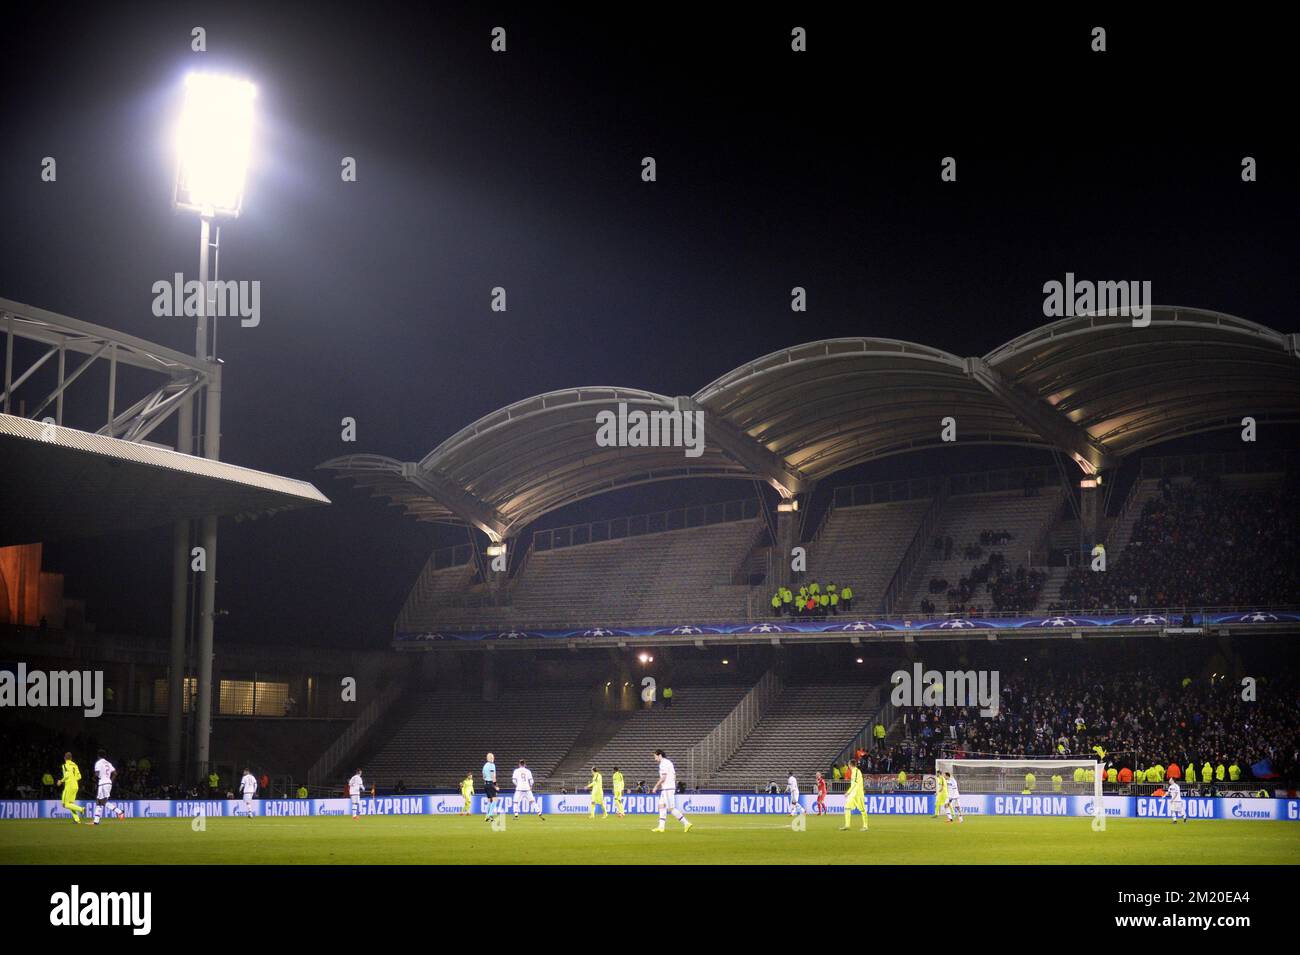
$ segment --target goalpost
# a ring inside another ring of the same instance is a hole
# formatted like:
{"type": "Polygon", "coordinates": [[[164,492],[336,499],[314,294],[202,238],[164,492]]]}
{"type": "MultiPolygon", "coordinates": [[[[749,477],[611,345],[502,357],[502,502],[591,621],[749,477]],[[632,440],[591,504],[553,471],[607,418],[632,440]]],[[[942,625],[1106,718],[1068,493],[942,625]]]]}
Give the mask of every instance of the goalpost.
{"type": "Polygon", "coordinates": [[[1105,815],[1102,786],[1105,770],[1103,762],[1087,759],[1017,759],[936,759],[935,764],[936,776],[948,771],[955,778],[962,793],[997,794],[1022,794],[1039,796],[1068,795],[1092,797],[1092,828],[1096,831],[1105,830],[1105,815]],[[1075,769],[1083,769],[1083,781],[1075,782],[1075,769]],[[1026,774],[1033,774],[1035,778],[1031,788],[1026,774]]]}

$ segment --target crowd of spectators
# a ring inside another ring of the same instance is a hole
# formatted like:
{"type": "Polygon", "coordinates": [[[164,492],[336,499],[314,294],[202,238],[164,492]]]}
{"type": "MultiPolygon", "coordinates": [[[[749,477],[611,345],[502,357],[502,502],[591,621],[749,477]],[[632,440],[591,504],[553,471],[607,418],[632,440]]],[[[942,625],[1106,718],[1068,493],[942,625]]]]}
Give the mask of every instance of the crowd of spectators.
{"type": "MultiPolygon", "coordinates": [[[[14,721],[0,725],[0,751],[5,757],[0,763],[0,798],[15,799],[60,798],[54,781],[60,776],[64,752],[71,752],[82,773],[81,796],[93,797],[92,770],[101,743],[93,736],[79,733],[72,735],[28,721],[14,721]]],[[[233,780],[205,777],[191,785],[166,784],[161,779],[151,759],[110,752],[109,756],[117,771],[113,792],[119,797],[136,799],[234,798],[233,780]]],[[[268,781],[264,775],[262,789],[268,791],[268,781]]]]}
{"type": "Polygon", "coordinates": [[[1118,667],[1060,668],[1027,667],[1013,676],[1003,673],[998,714],[982,717],[976,707],[926,707],[904,710],[904,740],[898,745],[874,752],[875,772],[932,772],[935,759],[942,756],[993,756],[1009,758],[1101,755],[1109,767],[1136,770],[1155,765],[1238,766],[1243,780],[1300,777],[1300,685],[1289,674],[1258,678],[1256,700],[1244,701],[1241,682],[1218,674],[1192,676],[1174,664],[1133,671],[1118,667]]]}
{"type": "MultiPolygon", "coordinates": [[[[941,595],[947,599],[947,612],[981,613],[985,607],[974,599],[982,592],[987,596],[987,605],[997,612],[1028,612],[1036,608],[1047,575],[1043,572],[1027,568],[1022,564],[1012,569],[1003,552],[994,551],[985,555],[985,548],[1005,544],[1013,539],[1013,535],[1005,530],[980,532],[978,543],[972,542],[961,547],[962,556],[974,560],[984,559],[952,586],[946,578],[934,577],[928,583],[929,595],[941,595]]],[[[944,553],[946,559],[951,556],[953,546],[951,537],[935,537],[932,543],[932,551],[944,553]]],[[[934,613],[938,611],[935,601],[922,597],[920,609],[925,613],[934,613]]]]}
{"type": "Polygon", "coordinates": [[[1294,482],[1279,490],[1233,489],[1213,477],[1178,485],[1163,481],[1160,495],[1147,501],[1134,525],[1130,541],[1120,557],[1102,573],[1086,565],[1072,569],[1061,587],[1061,600],[1048,609],[1123,609],[1216,606],[1256,607],[1294,601],[1300,590],[1300,514],[1294,506],[1297,492],[1294,482]]]}
{"type": "MultiPolygon", "coordinates": [[[[4,755],[0,763],[0,798],[53,798],[53,785],[42,785],[42,779],[48,774],[52,777],[58,774],[65,752],[94,753],[99,745],[94,737],[81,734],[73,736],[26,721],[13,721],[0,724],[0,754],[4,755]]],[[[83,767],[83,775],[88,776],[90,767],[83,767]]]]}

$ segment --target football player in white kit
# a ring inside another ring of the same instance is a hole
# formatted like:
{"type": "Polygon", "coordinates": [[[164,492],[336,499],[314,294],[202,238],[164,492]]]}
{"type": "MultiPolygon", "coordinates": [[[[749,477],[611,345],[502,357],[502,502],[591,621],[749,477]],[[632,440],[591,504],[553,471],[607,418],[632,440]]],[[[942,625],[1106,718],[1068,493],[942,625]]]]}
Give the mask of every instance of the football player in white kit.
{"type": "Polygon", "coordinates": [[[960,793],[957,781],[950,772],[944,772],[947,796],[946,810],[947,822],[952,823],[954,810],[956,811],[958,824],[964,821],[960,805],[960,793]]]}
{"type": "Polygon", "coordinates": [[[1169,813],[1172,822],[1176,824],[1180,819],[1185,822],[1187,821],[1186,809],[1179,784],[1175,781],[1171,781],[1167,786],[1166,794],[1169,800],[1169,813]]]}
{"type": "Polygon", "coordinates": [[[240,782],[240,790],[243,798],[244,814],[250,818],[254,815],[252,802],[256,794],[258,784],[256,779],[251,773],[249,768],[245,767],[240,782]]]}
{"type": "Polygon", "coordinates": [[[654,757],[659,767],[659,778],[650,792],[659,792],[658,808],[659,812],[659,825],[651,832],[665,832],[666,814],[670,811],[673,816],[682,823],[687,833],[692,827],[692,823],[676,808],[675,799],[676,783],[675,768],[662,749],[654,751],[654,757]]]}
{"type": "Polygon", "coordinates": [[[348,790],[351,803],[352,813],[353,819],[358,819],[360,814],[360,803],[361,795],[364,785],[361,774],[361,770],[359,767],[353,777],[351,777],[348,783],[348,790]]]}
{"type": "Polygon", "coordinates": [[[800,801],[798,781],[793,772],[788,774],[787,785],[787,790],[790,800],[790,814],[793,816],[806,812],[800,801]]]}
{"type": "Polygon", "coordinates": [[[106,809],[120,819],[125,818],[125,812],[110,801],[112,788],[116,773],[115,767],[106,757],[106,752],[101,748],[97,753],[98,757],[93,769],[97,783],[96,798],[93,816],[95,826],[100,824],[103,811],[106,809]]]}
{"type": "Polygon", "coordinates": [[[535,805],[537,818],[545,822],[542,812],[542,805],[541,800],[536,798],[533,793],[534,778],[525,761],[521,759],[517,768],[513,771],[512,778],[515,788],[513,807],[513,814],[515,819],[519,818],[521,807],[525,807],[535,805]]]}

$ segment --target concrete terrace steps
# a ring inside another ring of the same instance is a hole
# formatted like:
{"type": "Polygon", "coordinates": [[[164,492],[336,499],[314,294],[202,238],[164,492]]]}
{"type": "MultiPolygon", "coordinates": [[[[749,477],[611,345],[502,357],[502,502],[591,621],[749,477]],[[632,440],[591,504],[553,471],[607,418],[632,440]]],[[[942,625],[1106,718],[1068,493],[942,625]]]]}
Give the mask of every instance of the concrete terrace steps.
{"type": "Polygon", "coordinates": [[[748,520],[663,532],[532,553],[523,577],[516,583],[513,599],[514,616],[555,620],[568,616],[587,618],[617,608],[615,616],[631,619],[650,616],[686,618],[703,614],[731,619],[743,613],[747,588],[729,588],[732,572],[748,551],[755,533],[756,521],[748,520]]]}
{"type": "Polygon", "coordinates": [[[800,581],[848,585],[854,590],[854,607],[862,612],[873,613],[879,607],[885,591],[931,502],[928,498],[906,501],[832,509],[815,541],[808,545],[809,554],[808,569],[800,581]]]}
{"type": "Polygon", "coordinates": [[[471,770],[477,778],[487,752],[494,752],[501,779],[508,779],[519,759],[526,759],[536,778],[548,777],[569,751],[593,715],[590,692],[587,688],[550,689],[532,696],[519,691],[498,701],[485,701],[469,696],[423,692],[410,694],[404,721],[368,760],[367,779],[388,787],[401,778],[409,786],[455,786],[471,770]]]}
{"type": "MultiPolygon", "coordinates": [[[[1025,498],[1022,491],[1003,491],[950,497],[932,537],[951,537],[953,541],[953,556],[947,559],[927,547],[923,557],[917,563],[904,590],[906,597],[898,607],[914,612],[919,610],[921,598],[932,599],[942,613],[948,607],[946,594],[929,595],[929,581],[934,578],[946,579],[951,587],[992,552],[1001,551],[1013,569],[1019,564],[1028,562],[1028,552],[1049,522],[1054,520],[1062,500],[1062,489],[1046,487],[1040,495],[1025,498]],[[961,549],[971,543],[979,544],[979,534],[985,530],[1006,530],[1014,536],[1007,543],[993,546],[983,545],[983,554],[978,560],[961,556],[961,549]]],[[[990,600],[981,588],[973,598],[975,603],[988,607],[990,600]]]]}
{"type": "Polygon", "coordinates": [[[688,771],[686,759],[689,750],[706,736],[729,714],[752,687],[748,685],[674,687],[674,703],[666,707],[661,700],[648,708],[640,709],[625,718],[618,730],[609,740],[585,757],[584,773],[594,764],[608,775],[614,766],[621,767],[631,787],[637,779],[654,777],[653,750],[663,748],[675,763],[680,774],[688,771]]]}
{"type": "Polygon", "coordinates": [[[770,780],[784,788],[787,773],[794,772],[806,790],[810,786],[815,772],[826,769],[844,746],[858,733],[877,711],[879,704],[879,687],[860,684],[838,685],[807,685],[788,685],[755,726],[738,749],[712,776],[712,780],[726,783],[729,779],[746,786],[770,780]]]}

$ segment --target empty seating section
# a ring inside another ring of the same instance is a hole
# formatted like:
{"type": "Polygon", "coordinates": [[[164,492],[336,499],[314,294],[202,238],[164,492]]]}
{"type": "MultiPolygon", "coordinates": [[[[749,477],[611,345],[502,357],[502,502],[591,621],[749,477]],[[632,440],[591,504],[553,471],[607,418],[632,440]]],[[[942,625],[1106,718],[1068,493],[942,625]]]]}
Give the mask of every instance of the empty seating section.
{"type": "Polygon", "coordinates": [[[642,778],[652,783],[655,777],[655,765],[652,754],[655,749],[664,749],[684,776],[688,771],[687,751],[702,739],[732,711],[749,690],[749,686],[674,687],[674,699],[671,707],[660,703],[648,709],[639,710],[627,717],[615,735],[583,761],[586,767],[596,764],[607,776],[614,765],[621,768],[630,787],[642,778]]]}
{"type": "Polygon", "coordinates": [[[430,562],[424,568],[412,589],[398,618],[397,629],[401,631],[414,631],[435,629],[447,612],[447,603],[463,596],[469,591],[475,577],[475,568],[473,563],[435,570],[430,562]]]}
{"type": "Polygon", "coordinates": [[[816,540],[809,545],[808,572],[803,579],[852,587],[855,596],[854,612],[872,614],[878,611],[885,591],[930,504],[928,498],[908,501],[853,507],[836,507],[828,514],[816,540]]]}
{"type": "MultiPolygon", "coordinates": [[[[594,714],[587,688],[552,689],[531,698],[520,695],[489,703],[467,696],[427,693],[415,694],[399,727],[362,764],[366,780],[388,789],[401,780],[409,790],[458,787],[465,774],[473,772],[477,788],[481,788],[480,771],[486,752],[493,752],[504,787],[520,757],[526,760],[543,792],[585,785],[592,764],[608,776],[617,765],[624,772],[629,788],[655,780],[654,750],[662,748],[674,759],[685,786],[691,784],[690,750],[727,717],[750,689],[747,685],[675,687],[672,706],[662,703],[620,717],[617,731],[586,753],[574,746],[594,714]]],[[[859,683],[850,685],[787,685],[739,748],[710,778],[698,777],[698,785],[755,789],[774,781],[782,784],[792,770],[808,788],[816,771],[826,770],[844,746],[874,717],[881,689],[859,683]]]]}
{"type": "Polygon", "coordinates": [[[645,535],[533,553],[514,590],[511,620],[517,623],[537,621],[617,622],[652,618],[682,622],[705,619],[730,620],[745,615],[747,588],[729,586],[732,573],[748,552],[760,529],[757,520],[747,520],[645,535]]]}
{"type": "Polygon", "coordinates": [[[468,697],[426,693],[413,695],[408,717],[365,764],[365,780],[387,788],[401,780],[409,787],[457,787],[467,772],[473,771],[478,786],[485,753],[494,752],[501,780],[508,780],[519,759],[525,759],[538,780],[551,773],[571,747],[591,714],[591,695],[587,688],[562,688],[529,694],[520,692],[491,703],[468,697]]]}
{"type": "Polygon", "coordinates": [[[804,791],[810,791],[816,771],[827,771],[833,760],[875,714],[879,704],[878,688],[857,685],[827,685],[787,686],[756,725],[735,754],[729,758],[707,784],[747,789],[763,786],[775,780],[784,792],[786,776],[792,772],[797,776],[804,791]]]}
{"type": "MultiPolygon", "coordinates": [[[[663,625],[741,621],[770,615],[771,586],[732,583],[747,559],[771,547],[764,520],[755,518],[531,551],[508,588],[501,606],[495,606],[471,563],[435,570],[432,561],[421,572],[397,621],[401,632],[449,629],[563,628],[643,623],[663,625]]],[[[922,499],[831,508],[816,538],[808,544],[808,570],[801,580],[852,586],[855,596],[853,613],[875,613],[931,501],[922,499]]],[[[1011,569],[1028,562],[1030,549],[1057,514],[1064,490],[1055,486],[1029,498],[1016,490],[950,496],[933,535],[953,538],[953,552],[948,559],[925,543],[921,557],[904,587],[899,609],[917,611],[933,577],[955,584],[979,561],[961,555],[965,545],[978,542],[981,531],[1009,531],[1012,540],[983,550],[1003,552],[1011,569]]],[[[1158,491],[1155,480],[1142,482],[1130,514],[1140,513],[1142,501],[1158,491]]],[[[1123,546],[1132,521],[1123,517],[1111,537],[1113,546],[1123,546]]],[[[1034,566],[1046,564],[1046,553],[1035,556],[1034,566]]],[[[946,601],[932,597],[942,610],[946,601]]]]}
{"type": "MultiPolygon", "coordinates": [[[[907,596],[900,604],[900,609],[918,611],[923,598],[929,597],[942,610],[946,609],[946,596],[929,594],[929,582],[933,579],[947,580],[952,587],[992,552],[1001,552],[1012,569],[1021,564],[1030,565],[1030,550],[1056,515],[1063,501],[1063,489],[1046,487],[1038,496],[1025,497],[1021,491],[955,496],[947,501],[933,536],[952,538],[952,555],[946,559],[942,550],[934,551],[927,542],[922,561],[918,561],[905,592],[907,596]],[[983,555],[976,560],[962,555],[962,551],[967,545],[978,544],[981,531],[1008,531],[1013,536],[1007,543],[983,546],[983,555]]],[[[982,586],[974,602],[981,606],[991,606],[982,586]]],[[[1046,564],[1046,553],[1034,556],[1034,564],[1046,564]]]]}

